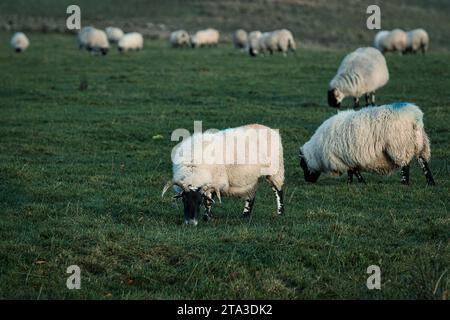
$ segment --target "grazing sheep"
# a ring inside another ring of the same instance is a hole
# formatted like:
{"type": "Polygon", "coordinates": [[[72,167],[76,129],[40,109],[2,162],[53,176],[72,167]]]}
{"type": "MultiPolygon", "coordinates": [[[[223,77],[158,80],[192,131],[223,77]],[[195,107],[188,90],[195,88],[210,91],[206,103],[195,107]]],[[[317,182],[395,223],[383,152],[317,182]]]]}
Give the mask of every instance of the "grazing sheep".
{"type": "Polygon", "coordinates": [[[286,56],[289,49],[295,52],[296,46],[292,33],[289,30],[283,29],[281,30],[277,30],[272,32],[264,33],[261,39],[261,45],[262,51],[267,51],[271,54],[276,51],[280,51],[286,56]]]}
{"type": "Polygon", "coordinates": [[[379,31],[375,37],[374,46],[383,53],[396,51],[401,54],[405,51],[407,43],[407,35],[403,30],[399,29],[395,29],[391,31],[379,31]]]}
{"type": "Polygon", "coordinates": [[[79,48],[82,49],[86,48],[87,46],[87,37],[88,33],[95,29],[95,28],[91,26],[87,26],[87,27],[80,28],[82,29],[78,32],[78,40],[79,48]]]}
{"type": "Polygon", "coordinates": [[[375,91],[385,85],[389,79],[389,74],[385,58],[378,50],[369,47],[360,48],[347,55],[343,60],[335,76],[331,81],[329,85],[328,96],[328,105],[339,108],[342,101],[346,96],[354,97],[355,103],[355,107],[359,107],[359,98],[364,94],[366,99],[366,105],[370,102],[373,106],[375,103],[375,91]]]}
{"type": "Polygon", "coordinates": [[[394,103],[374,108],[372,107],[362,109],[358,111],[350,110],[340,112],[327,120],[319,127],[309,141],[300,148],[300,165],[304,172],[304,179],[309,182],[316,182],[322,172],[330,172],[336,175],[340,175],[347,171],[348,177],[348,182],[352,183],[354,173],[360,182],[365,182],[358,170],[364,170],[383,175],[388,175],[397,168],[401,168],[402,184],[409,184],[409,164],[414,157],[416,157],[429,185],[435,184],[430,170],[427,163],[430,158],[430,143],[424,128],[422,111],[415,105],[408,103],[394,103]]]}
{"type": "Polygon", "coordinates": [[[215,132],[196,133],[178,144],[175,150],[176,154],[182,154],[181,158],[174,160],[173,169],[173,179],[166,183],[162,195],[173,185],[177,194],[174,198],[182,198],[184,205],[184,223],[196,225],[201,204],[205,206],[204,220],[208,220],[211,216],[211,209],[214,195],[221,201],[221,195],[245,198],[245,204],[243,212],[244,217],[250,215],[254,204],[257,182],[260,177],[265,177],[272,187],[277,201],[277,212],[280,216],[284,212],[283,195],[284,173],[283,150],[279,133],[275,130],[258,124],[254,124],[215,132]]]}
{"type": "Polygon", "coordinates": [[[169,39],[170,46],[173,48],[183,47],[186,46],[186,47],[190,46],[190,37],[187,31],[183,30],[179,30],[172,32],[169,39]]]}
{"type": "Polygon", "coordinates": [[[85,46],[88,51],[95,53],[100,53],[105,56],[108,52],[110,46],[109,43],[106,33],[102,30],[97,29],[93,28],[94,29],[89,29],[85,34],[85,46]]]}
{"type": "Polygon", "coordinates": [[[407,43],[405,51],[405,53],[415,53],[419,50],[421,50],[423,55],[427,51],[429,43],[429,37],[427,32],[423,29],[420,28],[407,32],[407,43]]]}
{"type": "Polygon", "coordinates": [[[260,38],[262,37],[262,33],[259,31],[253,31],[249,33],[248,38],[248,42],[247,46],[248,46],[249,53],[251,56],[255,56],[259,54],[261,50],[260,47],[260,38]]]}
{"type": "Polygon", "coordinates": [[[204,46],[217,46],[219,42],[219,38],[220,36],[218,31],[214,29],[210,28],[207,29],[198,31],[192,36],[191,40],[191,44],[193,48],[198,48],[204,46]]]}
{"type": "Polygon", "coordinates": [[[11,39],[10,43],[15,52],[19,53],[25,51],[29,46],[29,40],[25,34],[21,32],[16,32],[11,39]]]}
{"type": "Polygon", "coordinates": [[[240,49],[246,49],[248,40],[248,36],[246,31],[242,29],[238,29],[233,35],[233,41],[235,48],[240,49]]]}
{"type": "Polygon", "coordinates": [[[114,27],[107,27],[105,30],[108,40],[112,43],[117,43],[124,34],[124,33],[120,28],[114,27]]]}
{"type": "Polygon", "coordinates": [[[132,50],[139,50],[143,49],[144,40],[143,35],[137,32],[130,32],[132,33],[127,33],[119,40],[118,44],[118,48],[119,52],[126,52],[132,50]]]}

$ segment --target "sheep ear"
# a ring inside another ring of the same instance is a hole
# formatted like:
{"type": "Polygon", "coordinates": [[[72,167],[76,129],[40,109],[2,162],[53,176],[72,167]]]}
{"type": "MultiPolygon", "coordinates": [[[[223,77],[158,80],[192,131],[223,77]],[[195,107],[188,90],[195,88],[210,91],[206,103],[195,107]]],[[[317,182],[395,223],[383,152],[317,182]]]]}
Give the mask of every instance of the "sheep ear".
{"type": "Polygon", "coordinates": [[[173,180],[168,180],[170,181],[167,181],[164,187],[162,192],[161,197],[165,196],[164,195],[170,187],[172,187],[174,184],[173,180]]]}

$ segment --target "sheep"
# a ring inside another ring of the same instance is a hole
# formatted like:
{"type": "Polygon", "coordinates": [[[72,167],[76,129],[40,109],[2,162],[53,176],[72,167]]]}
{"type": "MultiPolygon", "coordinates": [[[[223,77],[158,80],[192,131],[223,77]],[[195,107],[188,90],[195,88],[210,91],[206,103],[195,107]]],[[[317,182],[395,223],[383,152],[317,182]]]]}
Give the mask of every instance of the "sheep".
{"type": "Polygon", "coordinates": [[[281,30],[277,30],[272,32],[264,33],[260,40],[260,46],[263,51],[267,51],[271,54],[276,51],[280,51],[286,56],[289,49],[295,52],[296,46],[292,33],[289,30],[283,29],[281,30]]]}
{"type": "Polygon", "coordinates": [[[215,132],[195,133],[177,145],[173,154],[182,154],[180,158],[173,157],[173,179],[167,182],[163,189],[162,196],[172,185],[177,194],[174,198],[182,198],[184,205],[184,223],[197,225],[197,218],[202,202],[205,207],[204,221],[212,217],[211,208],[215,196],[221,202],[221,195],[244,198],[245,202],[243,216],[249,216],[253,208],[258,179],[264,176],[271,186],[276,198],[278,215],[284,214],[283,192],[284,174],[283,150],[280,136],[277,130],[258,124],[254,124],[215,132]]]}
{"type": "Polygon", "coordinates": [[[343,99],[347,96],[354,97],[355,107],[359,107],[359,98],[364,94],[366,99],[366,105],[370,104],[375,105],[375,91],[385,85],[389,79],[389,74],[385,58],[378,50],[370,47],[359,48],[346,56],[341,63],[336,74],[329,84],[328,95],[328,105],[339,108],[343,99]]]}
{"type": "Polygon", "coordinates": [[[406,48],[404,53],[415,53],[419,50],[421,50],[423,55],[427,51],[429,43],[429,37],[427,32],[423,29],[419,28],[419,29],[412,30],[408,32],[407,33],[407,43],[406,48]]]}
{"type": "Polygon", "coordinates": [[[119,52],[125,52],[131,50],[139,50],[143,49],[144,40],[143,35],[137,32],[130,32],[132,33],[127,33],[119,40],[118,44],[118,48],[119,52]]]}
{"type": "Polygon", "coordinates": [[[192,36],[191,41],[191,46],[194,48],[198,48],[204,46],[217,46],[219,42],[220,35],[218,31],[214,29],[210,28],[207,29],[198,31],[192,36]]]}
{"type": "Polygon", "coordinates": [[[120,28],[114,27],[107,27],[105,30],[108,40],[112,43],[117,43],[124,34],[124,33],[120,28]]]}
{"type": "Polygon", "coordinates": [[[415,156],[426,178],[427,184],[431,186],[435,184],[428,162],[430,158],[430,143],[424,128],[422,111],[415,104],[399,102],[388,105],[364,108],[358,111],[348,110],[338,113],[321,124],[309,141],[300,148],[300,166],[303,170],[305,181],[315,183],[322,172],[329,172],[336,175],[340,175],[347,171],[348,177],[348,183],[352,183],[354,173],[357,177],[359,182],[365,183],[359,171],[364,170],[382,175],[388,175],[396,169],[401,167],[401,184],[409,184],[409,164],[415,156]]]}
{"type": "Polygon", "coordinates": [[[95,53],[102,53],[100,54],[105,55],[108,53],[110,45],[106,34],[103,30],[95,29],[97,28],[91,28],[93,29],[89,29],[82,35],[84,43],[85,44],[83,44],[88,51],[95,53]]]}
{"type": "Polygon", "coordinates": [[[395,29],[391,31],[379,31],[375,37],[374,46],[383,53],[383,54],[387,52],[396,51],[402,54],[406,48],[407,42],[407,35],[403,30],[399,29],[395,29]]]}
{"type": "Polygon", "coordinates": [[[173,32],[172,32],[169,39],[170,46],[173,48],[183,47],[186,46],[190,46],[190,37],[187,31],[183,30],[178,30],[173,32]]]}
{"type": "Polygon", "coordinates": [[[262,33],[259,31],[253,31],[249,33],[248,38],[248,42],[247,46],[249,51],[249,53],[251,56],[255,56],[259,54],[261,50],[260,47],[260,38],[262,37],[262,33]]]}
{"type": "Polygon", "coordinates": [[[28,48],[30,43],[29,40],[25,34],[21,32],[16,32],[11,39],[10,43],[15,52],[19,53],[24,51],[28,48]]]}
{"type": "Polygon", "coordinates": [[[95,28],[91,26],[87,26],[87,27],[80,28],[82,29],[78,32],[78,40],[79,48],[82,49],[86,48],[87,46],[87,37],[88,33],[95,29],[95,28]]]}
{"type": "Polygon", "coordinates": [[[246,49],[248,40],[248,35],[246,31],[242,29],[237,29],[233,35],[233,41],[235,48],[240,49],[246,49]]]}

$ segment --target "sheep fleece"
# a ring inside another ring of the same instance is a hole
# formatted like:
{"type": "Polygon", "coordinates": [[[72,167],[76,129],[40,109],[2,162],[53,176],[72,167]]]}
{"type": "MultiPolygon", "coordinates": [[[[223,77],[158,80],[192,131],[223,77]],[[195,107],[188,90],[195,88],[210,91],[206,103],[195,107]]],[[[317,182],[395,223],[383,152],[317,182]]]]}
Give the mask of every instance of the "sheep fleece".
{"type": "Polygon", "coordinates": [[[316,131],[310,140],[301,148],[309,168],[318,172],[329,172],[340,175],[350,169],[358,168],[384,175],[390,174],[394,169],[407,165],[415,157],[422,156],[427,162],[430,157],[430,148],[428,136],[425,132],[423,122],[423,113],[417,106],[407,103],[397,103],[390,105],[365,108],[358,111],[349,110],[341,112],[325,121],[316,131]]]}

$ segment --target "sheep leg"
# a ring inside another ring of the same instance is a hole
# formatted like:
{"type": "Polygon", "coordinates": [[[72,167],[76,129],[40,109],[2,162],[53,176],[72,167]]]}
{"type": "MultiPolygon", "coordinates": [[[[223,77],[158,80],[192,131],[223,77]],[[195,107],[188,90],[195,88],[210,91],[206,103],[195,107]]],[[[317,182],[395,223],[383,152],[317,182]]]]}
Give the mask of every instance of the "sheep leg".
{"type": "Polygon", "coordinates": [[[373,106],[377,105],[375,103],[375,92],[373,92],[375,91],[371,92],[371,105],[373,106]]]}
{"type": "Polygon", "coordinates": [[[369,106],[370,105],[369,100],[370,102],[370,97],[371,93],[367,93],[366,92],[365,97],[366,106],[369,106]]]}
{"type": "Polygon", "coordinates": [[[279,190],[274,186],[272,186],[272,190],[274,191],[276,197],[277,207],[277,213],[278,215],[282,215],[284,212],[284,197],[283,192],[281,189],[279,190]]]}
{"type": "Polygon", "coordinates": [[[418,160],[418,162],[426,178],[427,184],[430,186],[434,186],[435,184],[430,168],[429,169],[427,161],[421,157],[419,157],[418,160]]]}
{"type": "Polygon", "coordinates": [[[255,195],[251,195],[253,196],[249,196],[245,199],[245,203],[243,212],[243,216],[246,217],[250,216],[253,209],[255,199],[255,195]]]}
{"type": "Polygon", "coordinates": [[[408,165],[401,168],[401,183],[405,185],[409,185],[410,167],[409,165],[408,165]]]}
{"type": "Polygon", "coordinates": [[[347,182],[348,184],[352,184],[353,182],[353,172],[351,169],[347,171],[348,176],[347,178],[347,182]]]}
{"type": "Polygon", "coordinates": [[[205,209],[204,215],[203,216],[203,220],[206,221],[207,221],[212,218],[212,213],[211,209],[212,205],[213,202],[209,199],[205,199],[204,203],[205,209]]]}
{"type": "Polygon", "coordinates": [[[354,108],[359,108],[359,98],[356,98],[355,96],[354,101],[354,108]]]}
{"type": "Polygon", "coordinates": [[[359,170],[358,169],[354,169],[353,171],[357,178],[359,183],[361,183],[366,184],[366,183],[359,170]]]}

